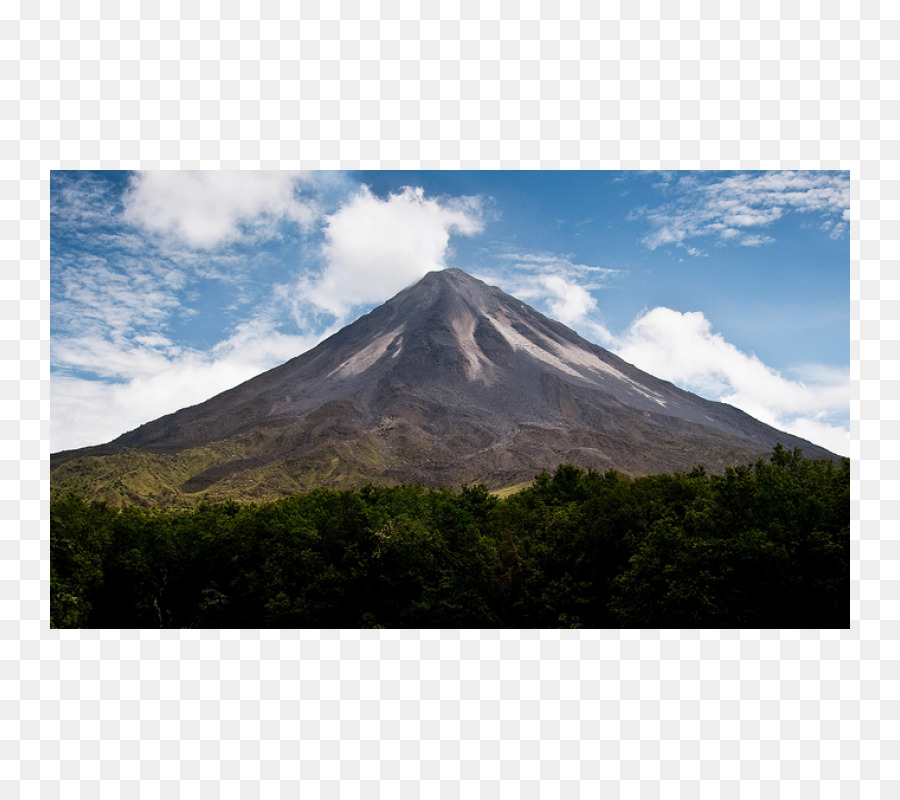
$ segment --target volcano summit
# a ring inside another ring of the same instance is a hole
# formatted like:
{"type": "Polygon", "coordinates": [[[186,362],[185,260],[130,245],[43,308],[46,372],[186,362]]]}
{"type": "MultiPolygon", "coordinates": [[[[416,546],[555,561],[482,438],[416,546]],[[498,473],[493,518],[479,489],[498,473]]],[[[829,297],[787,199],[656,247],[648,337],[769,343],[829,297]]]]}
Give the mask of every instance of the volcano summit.
{"type": "Polygon", "coordinates": [[[776,443],[801,448],[808,458],[837,458],[831,452],[766,425],[728,405],[705,400],[638,369],[511,296],[456,269],[433,272],[307,352],[205,402],[149,422],[106,445],[56,453],[51,458],[52,491],[71,488],[88,497],[143,504],[274,497],[322,486],[341,488],[408,482],[452,486],[479,481],[495,489],[529,481],[539,472],[567,462],[602,471],[613,468],[629,474],[682,471],[704,463],[712,472],[768,454],[776,443]]]}

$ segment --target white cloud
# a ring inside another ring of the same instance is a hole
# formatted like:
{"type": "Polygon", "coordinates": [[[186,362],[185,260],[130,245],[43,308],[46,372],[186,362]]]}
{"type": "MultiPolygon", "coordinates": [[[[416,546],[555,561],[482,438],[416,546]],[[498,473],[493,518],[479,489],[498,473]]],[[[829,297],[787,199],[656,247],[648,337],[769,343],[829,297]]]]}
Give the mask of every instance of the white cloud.
{"type": "Polygon", "coordinates": [[[597,311],[597,301],[591,292],[606,287],[608,278],[622,274],[620,270],[604,267],[587,265],[573,262],[569,256],[550,253],[505,253],[501,258],[510,264],[497,276],[487,275],[483,279],[490,283],[495,283],[514,296],[540,306],[553,318],[589,334],[606,345],[614,340],[612,334],[591,316],[597,311]]]}
{"type": "Polygon", "coordinates": [[[824,447],[834,453],[844,456],[849,456],[851,442],[849,428],[834,424],[830,424],[806,417],[797,417],[785,427],[788,432],[824,447]]]}
{"type": "Polygon", "coordinates": [[[326,262],[324,274],[304,286],[306,299],[337,317],[343,317],[354,305],[385,300],[430,271],[444,268],[451,233],[470,236],[481,231],[483,226],[480,198],[467,197],[442,200],[426,199],[421,188],[406,187],[398,194],[392,194],[385,200],[379,199],[364,185],[352,200],[326,219],[325,236],[322,252],[326,262]]]}
{"type": "Polygon", "coordinates": [[[756,247],[768,244],[774,243],[775,239],[769,236],[757,234],[748,234],[740,239],[740,244],[743,246],[756,247]]]}
{"type": "Polygon", "coordinates": [[[108,181],[101,180],[91,172],[50,171],[51,216],[52,231],[55,238],[61,231],[68,235],[76,235],[83,229],[108,224],[119,212],[119,200],[117,192],[111,187],[108,181]]]}
{"type": "Polygon", "coordinates": [[[113,341],[98,335],[89,334],[84,336],[70,337],[56,341],[51,344],[51,359],[54,366],[88,372],[106,379],[152,375],[166,368],[172,355],[179,355],[157,347],[140,342],[133,342],[126,340],[113,341]]]}
{"type": "Polygon", "coordinates": [[[142,260],[137,254],[117,253],[109,259],[86,255],[75,259],[57,257],[56,262],[58,292],[53,304],[53,323],[58,332],[61,328],[71,335],[103,332],[114,339],[124,336],[136,328],[153,326],[156,332],[181,305],[178,293],[186,281],[183,273],[160,264],[151,257],[142,260]],[[110,265],[110,260],[116,260],[116,269],[110,265]]]}
{"type": "Polygon", "coordinates": [[[269,319],[257,318],[239,325],[231,336],[206,352],[172,349],[165,337],[145,337],[140,346],[116,345],[104,340],[67,342],[62,345],[67,363],[105,376],[106,380],[90,380],[56,373],[51,380],[51,446],[53,452],[104,443],[142,424],[191,405],[197,404],[309,349],[325,336],[297,336],[280,333],[269,319]]]}
{"type": "Polygon", "coordinates": [[[566,324],[571,324],[583,318],[590,312],[596,309],[597,302],[586,289],[576,283],[555,275],[546,275],[538,279],[549,294],[548,305],[552,315],[557,319],[566,324]]]}
{"type": "MultiPolygon", "coordinates": [[[[776,240],[758,232],[740,234],[749,228],[761,228],[769,226],[789,213],[817,213],[845,220],[849,217],[850,183],[847,173],[786,171],[782,172],[743,173],[711,181],[702,181],[693,175],[684,176],[674,184],[666,184],[666,194],[675,198],[654,210],[643,206],[629,213],[629,220],[648,219],[652,229],[641,241],[651,250],[668,245],[686,247],[691,255],[700,255],[700,250],[686,246],[688,241],[701,237],[711,237],[716,243],[729,243],[754,247],[772,243],[776,240]]],[[[838,238],[846,233],[846,225],[831,229],[831,238],[838,238]]]]}
{"type": "Polygon", "coordinates": [[[615,342],[612,349],[629,362],[652,374],[707,397],[734,405],[765,423],[815,442],[839,454],[849,453],[849,427],[846,417],[850,399],[849,374],[830,370],[806,371],[815,382],[791,380],[767,366],[754,355],[746,354],[712,330],[712,326],[701,312],[679,312],[659,306],[639,316],[615,342]]]}
{"type": "MultiPolygon", "coordinates": [[[[546,253],[506,253],[501,256],[505,261],[511,262],[510,266],[518,271],[550,273],[567,277],[582,279],[591,276],[602,279],[620,272],[615,269],[576,263],[571,260],[570,254],[558,254],[546,253]]],[[[594,288],[600,285],[595,283],[594,288]]]]}
{"type": "Polygon", "coordinates": [[[586,288],[577,282],[556,274],[548,274],[516,280],[516,286],[509,291],[518,298],[531,301],[540,300],[545,304],[550,315],[568,326],[585,320],[585,316],[597,308],[597,302],[586,288]]]}
{"type": "Polygon", "coordinates": [[[237,172],[155,171],[137,173],[124,199],[126,220],[154,232],[173,237],[192,247],[207,249],[238,238],[242,232],[242,226],[280,219],[292,220],[304,228],[311,226],[317,215],[311,202],[298,199],[296,189],[300,172],[237,172]]]}

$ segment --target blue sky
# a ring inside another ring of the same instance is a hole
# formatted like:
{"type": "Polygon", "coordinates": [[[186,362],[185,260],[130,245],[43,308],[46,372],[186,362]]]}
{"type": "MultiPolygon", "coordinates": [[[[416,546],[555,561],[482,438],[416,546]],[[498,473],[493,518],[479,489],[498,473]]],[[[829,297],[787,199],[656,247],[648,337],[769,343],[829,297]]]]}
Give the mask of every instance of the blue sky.
{"type": "Polygon", "coordinates": [[[766,422],[845,454],[849,454],[849,178],[846,172],[376,171],[372,172],[53,172],[51,176],[51,450],[103,443],[151,419],[203,400],[306,350],[434,268],[458,267],[506,290],[647,371],[712,399],[727,401],[766,422]]]}

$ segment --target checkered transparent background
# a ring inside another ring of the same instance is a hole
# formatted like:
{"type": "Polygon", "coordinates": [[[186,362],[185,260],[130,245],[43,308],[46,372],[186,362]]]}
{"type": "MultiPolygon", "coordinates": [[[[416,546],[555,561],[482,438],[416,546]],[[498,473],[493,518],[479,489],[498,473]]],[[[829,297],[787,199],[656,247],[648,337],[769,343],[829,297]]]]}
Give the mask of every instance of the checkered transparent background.
{"type": "Polygon", "coordinates": [[[900,169],[900,22],[896,3],[696,2],[360,2],[33,2],[0,3],[0,287],[0,520],[0,797],[37,797],[424,797],[859,798],[900,796],[900,672],[897,520],[900,302],[900,169]],[[53,631],[48,629],[49,367],[49,170],[56,168],[290,168],[808,168],[849,169],[854,180],[850,283],[854,436],[852,628],[848,631],[394,631],[53,631]]]}

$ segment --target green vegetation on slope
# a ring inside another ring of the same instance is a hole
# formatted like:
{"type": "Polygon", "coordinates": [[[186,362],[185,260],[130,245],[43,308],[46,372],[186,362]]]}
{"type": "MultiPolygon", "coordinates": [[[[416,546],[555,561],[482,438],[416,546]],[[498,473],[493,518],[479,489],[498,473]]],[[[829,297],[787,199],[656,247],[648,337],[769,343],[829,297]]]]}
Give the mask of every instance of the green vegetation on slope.
{"type": "Polygon", "coordinates": [[[344,491],[322,489],[254,506],[231,501],[187,510],[127,508],[83,500],[71,493],[51,500],[51,624],[55,627],[388,627],[392,628],[473,627],[849,627],[849,462],[813,461],[777,446],[769,459],[709,476],[700,466],[688,473],[630,478],[614,471],[599,473],[568,465],[540,474],[530,486],[501,499],[479,484],[455,492],[412,485],[344,491]]]}
{"type": "Polygon", "coordinates": [[[51,473],[51,500],[59,499],[69,494],[119,507],[133,506],[195,508],[202,504],[232,501],[251,503],[271,501],[322,486],[338,489],[358,488],[370,482],[376,482],[384,468],[382,454],[371,440],[361,437],[357,440],[319,447],[289,460],[265,461],[254,454],[259,441],[245,441],[241,435],[203,446],[171,453],[163,453],[131,448],[100,456],[83,454],[53,467],[51,473]]]}

